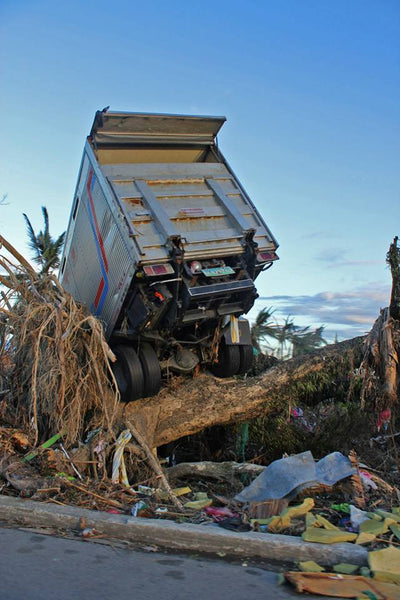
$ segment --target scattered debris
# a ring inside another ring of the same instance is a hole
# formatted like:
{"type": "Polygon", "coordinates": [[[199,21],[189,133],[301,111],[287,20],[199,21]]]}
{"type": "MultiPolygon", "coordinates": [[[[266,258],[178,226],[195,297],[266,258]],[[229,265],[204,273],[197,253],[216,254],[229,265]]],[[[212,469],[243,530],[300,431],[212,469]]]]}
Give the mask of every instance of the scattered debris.
{"type": "MultiPolygon", "coordinates": [[[[0,393],[0,475],[4,481],[0,493],[56,503],[63,506],[68,504],[140,518],[164,519],[218,526],[239,533],[245,531],[286,534],[300,537],[306,542],[332,544],[344,541],[368,546],[370,569],[346,563],[335,565],[333,574],[324,572],[324,567],[312,561],[299,562],[300,573],[286,573],[286,579],[295,583],[297,590],[346,597],[400,598],[400,494],[396,484],[398,477],[398,435],[395,431],[393,385],[376,409],[379,427],[392,433],[371,439],[372,454],[378,446],[393,442],[395,460],[390,462],[393,476],[386,481],[387,470],[373,470],[361,462],[355,453],[331,452],[316,462],[310,450],[272,461],[268,466],[252,463],[197,461],[162,468],[152,445],[153,437],[142,435],[147,426],[129,412],[121,410],[110,363],[114,358],[104,339],[100,323],[64,293],[55,276],[39,277],[26,261],[8,244],[7,248],[19,263],[17,267],[0,257],[0,262],[7,275],[0,280],[9,287],[10,293],[2,293],[1,314],[6,316],[0,323],[1,352],[0,393]]],[[[385,312],[377,330],[369,336],[364,366],[370,368],[363,384],[363,403],[370,392],[364,387],[375,382],[370,359],[382,334],[376,332],[382,326],[392,328],[391,346],[398,344],[399,333],[385,312]]],[[[291,405],[291,418],[308,433],[318,429],[318,417],[291,405]]],[[[101,533],[80,522],[79,535],[85,539],[102,537],[101,533]]],[[[152,422],[153,412],[149,411],[148,423],[152,422]]]]}
{"type": "Polygon", "coordinates": [[[286,572],[285,577],[289,582],[293,584],[298,592],[304,592],[326,596],[332,596],[344,598],[351,598],[383,600],[398,600],[400,597],[400,588],[396,585],[380,582],[361,576],[344,575],[335,573],[312,573],[286,572]]]}

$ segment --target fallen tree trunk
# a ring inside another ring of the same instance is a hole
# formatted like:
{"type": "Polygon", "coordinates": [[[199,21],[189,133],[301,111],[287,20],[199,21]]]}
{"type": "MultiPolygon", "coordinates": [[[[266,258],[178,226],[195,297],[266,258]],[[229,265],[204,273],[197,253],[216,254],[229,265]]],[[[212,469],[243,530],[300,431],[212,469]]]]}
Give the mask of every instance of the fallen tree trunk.
{"type": "Polygon", "coordinates": [[[280,363],[267,370],[263,375],[245,380],[218,380],[205,374],[174,389],[166,389],[154,398],[137,401],[126,406],[125,412],[146,437],[152,447],[157,447],[198,432],[210,426],[231,424],[259,416],[280,413],[289,415],[292,401],[298,401],[305,390],[313,387],[318,377],[325,380],[325,397],[329,397],[329,379],[333,391],[340,380],[347,379],[348,385],[347,400],[352,395],[356,376],[362,377],[360,400],[364,409],[368,401],[377,416],[376,420],[378,427],[393,418],[393,410],[399,403],[400,308],[400,253],[397,236],[390,247],[387,258],[392,274],[392,288],[390,308],[382,310],[369,336],[356,338],[323,348],[304,356],[280,363]]]}
{"type": "Polygon", "coordinates": [[[164,389],[155,397],[136,401],[128,404],[122,410],[122,417],[133,422],[146,438],[149,446],[158,447],[183,437],[191,435],[211,426],[235,423],[262,415],[281,413],[285,411],[285,403],[289,410],[290,403],[306,381],[324,371],[326,380],[326,373],[332,372],[332,387],[337,382],[333,373],[347,368],[346,375],[361,364],[364,354],[363,346],[365,338],[359,337],[326,347],[307,355],[280,363],[268,370],[260,376],[241,380],[233,379],[226,380],[214,378],[208,374],[203,374],[195,379],[182,381],[178,387],[164,389]]]}
{"type": "MultiPolygon", "coordinates": [[[[18,426],[32,433],[34,443],[47,440],[57,432],[66,431],[65,443],[67,447],[84,438],[86,433],[100,428],[107,433],[109,440],[116,439],[118,432],[132,424],[150,450],[201,431],[211,426],[233,424],[260,416],[285,418],[290,416],[292,403],[315,403],[327,398],[336,398],[343,402],[358,396],[360,379],[363,386],[361,402],[380,411],[380,421],[387,423],[398,403],[400,324],[395,317],[378,320],[367,340],[362,337],[323,347],[309,354],[278,363],[256,378],[222,380],[205,373],[193,379],[173,378],[156,397],[140,400],[124,405],[118,402],[117,384],[110,367],[111,354],[104,338],[101,323],[74,302],[71,296],[64,291],[54,276],[41,278],[8,243],[7,248],[21,264],[16,267],[0,256],[0,264],[9,275],[3,282],[9,286],[10,299],[15,293],[19,301],[12,306],[6,295],[0,303],[0,342],[0,358],[8,351],[10,365],[3,373],[9,392],[1,395],[0,414],[14,414],[18,426]]],[[[395,238],[395,266],[399,264],[399,250],[395,238]]],[[[399,305],[398,294],[394,292],[394,306],[399,305]]],[[[0,243],[7,244],[0,235],[0,243]]]]}

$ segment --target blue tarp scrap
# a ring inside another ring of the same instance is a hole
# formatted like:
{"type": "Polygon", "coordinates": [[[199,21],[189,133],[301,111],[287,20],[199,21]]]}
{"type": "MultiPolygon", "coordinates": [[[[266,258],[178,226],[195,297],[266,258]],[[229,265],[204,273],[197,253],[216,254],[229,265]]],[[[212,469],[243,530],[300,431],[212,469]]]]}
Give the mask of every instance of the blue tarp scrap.
{"type": "Polygon", "coordinates": [[[316,462],[310,450],[302,453],[274,461],[248,486],[235,496],[235,500],[242,502],[260,502],[285,498],[289,500],[295,497],[298,493],[307,488],[319,484],[331,486],[341,480],[354,474],[355,470],[348,458],[339,452],[333,452],[316,462]]]}

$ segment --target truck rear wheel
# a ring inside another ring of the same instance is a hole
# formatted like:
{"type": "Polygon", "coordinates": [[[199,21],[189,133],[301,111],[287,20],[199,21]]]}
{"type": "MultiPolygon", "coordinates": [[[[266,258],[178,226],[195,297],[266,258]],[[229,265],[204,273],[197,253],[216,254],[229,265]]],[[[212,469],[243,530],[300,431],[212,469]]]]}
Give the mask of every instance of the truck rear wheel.
{"type": "Polygon", "coordinates": [[[213,363],[211,367],[212,373],[218,377],[229,377],[238,373],[240,365],[240,351],[238,345],[227,345],[224,339],[222,339],[219,344],[218,357],[218,362],[213,363]]]}
{"type": "Polygon", "coordinates": [[[240,358],[240,365],[238,373],[243,375],[250,371],[252,367],[253,363],[254,354],[253,353],[253,347],[254,346],[250,345],[243,344],[239,346],[240,358]]]}
{"type": "Polygon", "coordinates": [[[161,385],[161,370],[157,355],[152,346],[146,342],[140,345],[139,356],[144,377],[144,390],[143,397],[150,397],[155,395],[159,392],[161,385]]]}
{"type": "Polygon", "coordinates": [[[112,365],[113,373],[117,382],[122,402],[128,402],[143,397],[144,389],[144,376],[140,360],[134,349],[127,345],[119,345],[112,349],[117,359],[112,365]]]}

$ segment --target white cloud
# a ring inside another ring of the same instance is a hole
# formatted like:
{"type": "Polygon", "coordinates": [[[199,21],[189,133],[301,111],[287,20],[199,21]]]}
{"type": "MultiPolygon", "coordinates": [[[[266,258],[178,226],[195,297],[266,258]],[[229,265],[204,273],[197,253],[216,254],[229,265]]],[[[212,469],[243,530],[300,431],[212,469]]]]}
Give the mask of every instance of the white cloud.
{"type": "Polygon", "coordinates": [[[378,316],[381,308],[388,305],[390,300],[390,287],[372,282],[363,286],[344,292],[323,291],[314,295],[259,297],[256,308],[261,305],[270,306],[275,309],[274,315],[278,321],[288,315],[292,316],[295,323],[314,327],[325,325],[325,334],[327,338],[334,338],[337,332],[341,339],[365,334],[371,327],[373,323],[378,316]]]}

